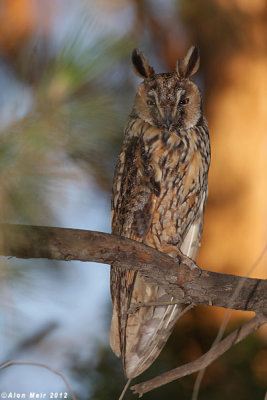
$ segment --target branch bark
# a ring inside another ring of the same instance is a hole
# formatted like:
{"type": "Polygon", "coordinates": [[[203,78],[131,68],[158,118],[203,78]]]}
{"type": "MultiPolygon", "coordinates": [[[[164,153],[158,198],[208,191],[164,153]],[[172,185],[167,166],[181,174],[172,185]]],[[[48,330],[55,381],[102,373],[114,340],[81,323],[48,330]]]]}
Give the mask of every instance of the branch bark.
{"type": "Polygon", "coordinates": [[[43,258],[68,261],[72,260],[89,261],[110,264],[123,268],[138,270],[145,278],[147,282],[161,286],[176,299],[186,303],[217,306],[227,308],[229,307],[229,297],[233,297],[232,309],[266,312],[267,306],[267,280],[254,279],[202,270],[190,259],[186,257],[181,253],[174,259],[152,248],[129,239],[105,233],[75,229],[6,224],[0,224],[1,235],[0,240],[0,254],[6,256],[13,256],[21,258],[43,258]],[[242,282],[242,289],[236,296],[232,296],[237,288],[242,282]]]}

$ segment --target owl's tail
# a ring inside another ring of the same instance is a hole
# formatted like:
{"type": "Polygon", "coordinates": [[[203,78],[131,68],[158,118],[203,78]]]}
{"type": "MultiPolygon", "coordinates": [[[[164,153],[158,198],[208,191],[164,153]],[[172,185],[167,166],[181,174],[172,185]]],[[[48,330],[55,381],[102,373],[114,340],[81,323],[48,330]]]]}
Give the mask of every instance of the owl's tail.
{"type": "MultiPolygon", "coordinates": [[[[128,378],[133,378],[137,376],[147,369],[153,362],[157,358],[173,330],[181,314],[182,306],[180,303],[175,305],[142,307],[133,314],[128,315],[125,337],[125,348],[122,355],[125,372],[128,378]]],[[[140,302],[144,303],[155,302],[170,302],[174,299],[165,292],[163,288],[156,286],[145,284],[142,276],[137,273],[131,300],[131,304],[140,302]]],[[[203,223],[203,211],[204,201],[203,199],[198,215],[185,236],[182,244],[180,248],[183,253],[195,260],[199,249],[203,223]]]]}
{"type": "MultiPolygon", "coordinates": [[[[153,362],[157,358],[168,339],[180,315],[182,307],[181,305],[169,305],[167,306],[156,306],[142,307],[133,314],[128,315],[126,334],[126,345],[123,358],[125,373],[128,378],[133,378],[137,376],[147,369],[153,362]]],[[[145,293],[145,297],[149,297],[148,302],[154,301],[159,302],[169,302],[173,300],[162,288],[155,286],[145,284],[142,277],[138,273],[135,284],[138,286],[139,293],[145,293]]],[[[146,300],[142,297],[141,301],[146,300]]],[[[140,301],[136,298],[135,300],[140,301]]]]}
{"type": "MultiPolygon", "coordinates": [[[[133,378],[137,376],[147,369],[159,355],[181,314],[182,304],[168,305],[161,305],[140,307],[139,309],[131,314],[128,314],[129,307],[124,301],[118,303],[120,296],[114,296],[113,315],[111,327],[111,346],[116,355],[122,357],[125,373],[128,378],[133,378]]],[[[145,283],[143,277],[137,272],[134,279],[132,279],[133,287],[130,299],[130,307],[135,304],[142,303],[167,303],[173,301],[172,297],[166,293],[164,289],[158,286],[149,285],[145,283]]],[[[205,198],[203,198],[200,209],[193,224],[190,227],[183,240],[180,250],[189,257],[195,260],[198,252],[202,233],[203,219],[203,213],[205,198]]]]}

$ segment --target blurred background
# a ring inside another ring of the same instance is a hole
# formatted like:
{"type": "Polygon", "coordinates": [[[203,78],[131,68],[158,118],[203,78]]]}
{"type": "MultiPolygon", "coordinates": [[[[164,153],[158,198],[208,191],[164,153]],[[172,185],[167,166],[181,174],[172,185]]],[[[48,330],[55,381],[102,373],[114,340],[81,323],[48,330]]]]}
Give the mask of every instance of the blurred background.
{"type": "MultiPolygon", "coordinates": [[[[92,0],[0,0],[0,217],[2,222],[45,225],[97,230],[110,232],[110,195],[113,172],[122,141],[124,124],[131,109],[139,79],[133,73],[130,59],[132,48],[139,47],[159,72],[173,71],[177,58],[182,58],[190,45],[197,43],[201,50],[201,68],[195,79],[202,89],[211,138],[212,158],[209,179],[209,195],[204,227],[204,234],[198,263],[203,269],[245,275],[264,247],[266,242],[267,100],[267,10],[265,0],[150,0],[101,0],[97,2],[92,0]]],[[[79,399],[117,399],[125,383],[121,365],[109,348],[109,328],[111,317],[108,266],[90,263],[10,259],[2,257],[0,265],[0,362],[10,359],[42,362],[65,373],[79,399]]],[[[267,379],[266,330],[262,329],[221,357],[209,367],[202,383],[199,399],[264,399],[267,379]]],[[[201,356],[214,340],[225,311],[209,307],[197,307],[181,320],[159,358],[151,368],[134,382],[142,381],[201,356]]],[[[34,367],[15,366],[0,372],[0,392],[66,392],[63,380],[48,371],[34,367]]],[[[195,376],[189,376],[144,396],[148,399],[190,399],[195,376]]],[[[228,329],[232,329],[252,317],[253,313],[233,312],[228,329]]],[[[253,272],[252,277],[266,278],[266,254],[253,272]]],[[[128,391],[124,399],[137,398],[128,391]]]]}

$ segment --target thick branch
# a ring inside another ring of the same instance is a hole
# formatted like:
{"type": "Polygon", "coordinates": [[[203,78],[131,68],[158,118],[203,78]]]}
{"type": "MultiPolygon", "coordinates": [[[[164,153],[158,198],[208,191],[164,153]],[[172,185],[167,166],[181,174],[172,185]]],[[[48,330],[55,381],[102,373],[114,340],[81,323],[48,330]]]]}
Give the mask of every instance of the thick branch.
{"type": "Polygon", "coordinates": [[[0,246],[0,255],[15,256],[21,258],[44,258],[67,261],[72,260],[89,261],[110,264],[123,268],[138,270],[145,277],[148,282],[164,287],[166,291],[177,299],[187,303],[191,303],[224,307],[229,307],[229,298],[232,297],[238,284],[242,281],[242,289],[235,297],[230,306],[234,309],[256,311],[264,311],[267,307],[267,280],[253,279],[201,270],[188,258],[181,253],[176,260],[152,248],[129,239],[105,233],[74,229],[16,225],[0,224],[1,235],[0,246]]]}
{"type": "Polygon", "coordinates": [[[183,365],[167,372],[148,381],[139,383],[130,388],[141,397],[145,393],[171,382],[177,379],[191,374],[209,366],[216,359],[236,344],[258,329],[262,325],[267,322],[267,317],[263,315],[257,316],[257,315],[240,328],[237,329],[216,345],[212,347],[209,351],[195,361],[183,365]]]}

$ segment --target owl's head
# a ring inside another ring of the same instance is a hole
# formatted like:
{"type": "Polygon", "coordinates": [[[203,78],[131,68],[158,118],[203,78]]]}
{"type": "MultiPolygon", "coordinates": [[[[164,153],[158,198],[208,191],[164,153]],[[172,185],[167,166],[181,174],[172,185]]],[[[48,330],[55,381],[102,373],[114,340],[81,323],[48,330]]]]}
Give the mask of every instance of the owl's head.
{"type": "Polygon", "coordinates": [[[138,117],[162,130],[176,130],[182,128],[188,129],[196,125],[202,117],[202,104],[200,91],[196,85],[188,78],[198,71],[199,63],[199,48],[196,46],[192,46],[187,53],[184,59],[177,61],[176,67],[176,71],[172,73],[162,73],[156,74],[152,66],[150,66],[146,58],[139,50],[135,49],[132,54],[132,60],[136,74],[145,79],[140,85],[137,92],[136,99],[133,111],[138,117]]]}

